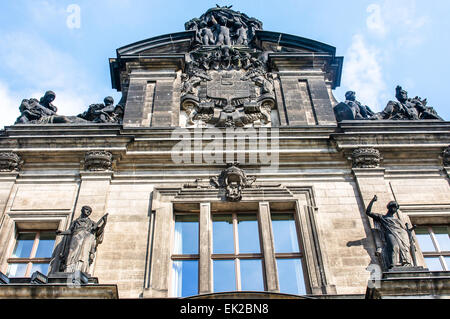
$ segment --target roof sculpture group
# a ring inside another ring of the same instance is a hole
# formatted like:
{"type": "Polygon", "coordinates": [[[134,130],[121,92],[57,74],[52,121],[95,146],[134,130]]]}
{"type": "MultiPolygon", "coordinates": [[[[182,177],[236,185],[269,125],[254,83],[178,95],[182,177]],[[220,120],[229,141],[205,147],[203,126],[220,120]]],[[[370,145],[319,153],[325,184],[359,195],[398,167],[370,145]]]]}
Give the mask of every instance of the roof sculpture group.
{"type": "Polygon", "coordinates": [[[385,109],[379,113],[375,113],[367,106],[363,105],[358,101],[356,99],[356,93],[352,91],[346,92],[346,101],[335,106],[334,111],[338,122],[346,120],[437,120],[444,121],[436,112],[433,107],[427,106],[427,99],[423,99],[419,97],[412,98],[408,98],[408,93],[400,86],[396,86],[396,97],[397,101],[389,101],[385,109]]]}
{"type": "MultiPolygon", "coordinates": [[[[262,22],[238,11],[231,10],[231,6],[222,7],[218,6],[210,9],[200,17],[192,19],[185,24],[186,31],[194,31],[190,49],[186,56],[186,65],[181,76],[181,109],[186,115],[186,126],[247,127],[271,126],[271,111],[277,107],[274,89],[274,82],[277,78],[276,74],[270,72],[267,55],[255,42],[257,31],[262,30],[262,22]]],[[[64,116],[57,114],[58,109],[52,104],[56,97],[55,92],[49,91],[40,99],[24,99],[19,107],[21,114],[15,124],[101,123],[122,124],[125,106],[123,102],[115,106],[112,97],[105,98],[104,103],[90,105],[87,111],[77,116],[64,116]]],[[[382,112],[376,113],[356,100],[356,93],[351,91],[346,93],[346,101],[335,106],[334,111],[337,121],[356,120],[443,120],[432,107],[427,106],[427,101],[418,97],[412,99],[407,97],[407,92],[398,86],[396,90],[397,101],[390,101],[382,112]]]]}

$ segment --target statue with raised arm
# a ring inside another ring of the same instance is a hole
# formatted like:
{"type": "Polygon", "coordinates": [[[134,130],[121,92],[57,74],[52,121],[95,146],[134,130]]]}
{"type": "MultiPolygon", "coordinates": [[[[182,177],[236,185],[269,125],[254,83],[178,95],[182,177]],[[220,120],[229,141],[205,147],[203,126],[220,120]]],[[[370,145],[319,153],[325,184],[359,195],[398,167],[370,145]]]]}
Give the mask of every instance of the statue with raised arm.
{"type": "Polygon", "coordinates": [[[395,267],[412,267],[413,265],[411,257],[411,252],[410,250],[411,246],[409,230],[402,221],[395,216],[399,208],[398,203],[394,201],[390,202],[387,206],[388,211],[386,215],[377,214],[372,212],[372,206],[378,199],[376,194],[367,207],[366,214],[374,220],[378,224],[384,240],[384,245],[382,253],[385,263],[388,269],[391,269],[395,267]]]}
{"type": "Polygon", "coordinates": [[[371,119],[378,120],[438,120],[442,121],[443,120],[432,107],[427,106],[427,99],[423,99],[416,97],[412,99],[408,97],[408,93],[400,86],[396,86],[396,97],[397,101],[390,101],[382,112],[374,115],[371,119]]]}
{"type": "Polygon", "coordinates": [[[103,240],[104,229],[106,225],[108,214],[104,216],[97,222],[93,222],[89,217],[92,212],[92,208],[88,206],[84,206],[81,210],[81,216],[75,220],[67,231],[57,231],[56,234],[66,236],[63,240],[63,247],[59,256],[61,260],[61,271],[68,273],[73,273],[78,271],[88,274],[90,266],[94,260],[97,247],[103,240]]]}

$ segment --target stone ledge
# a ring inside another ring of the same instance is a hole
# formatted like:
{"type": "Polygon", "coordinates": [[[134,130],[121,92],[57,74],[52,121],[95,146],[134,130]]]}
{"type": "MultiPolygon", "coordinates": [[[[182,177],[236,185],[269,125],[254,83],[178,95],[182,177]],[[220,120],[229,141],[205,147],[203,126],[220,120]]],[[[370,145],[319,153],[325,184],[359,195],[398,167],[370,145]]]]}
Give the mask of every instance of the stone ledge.
{"type": "Polygon", "coordinates": [[[41,285],[19,284],[12,284],[8,285],[0,285],[0,299],[119,299],[118,290],[117,285],[92,285],[76,287],[73,287],[65,285],[41,285]]]}
{"type": "Polygon", "coordinates": [[[399,272],[383,273],[383,279],[378,282],[372,283],[370,284],[377,286],[373,288],[368,287],[366,293],[366,299],[388,299],[397,298],[401,299],[408,298],[414,298],[418,299],[422,298],[443,299],[450,299],[450,272],[439,272],[415,271],[413,272],[399,272]]]}

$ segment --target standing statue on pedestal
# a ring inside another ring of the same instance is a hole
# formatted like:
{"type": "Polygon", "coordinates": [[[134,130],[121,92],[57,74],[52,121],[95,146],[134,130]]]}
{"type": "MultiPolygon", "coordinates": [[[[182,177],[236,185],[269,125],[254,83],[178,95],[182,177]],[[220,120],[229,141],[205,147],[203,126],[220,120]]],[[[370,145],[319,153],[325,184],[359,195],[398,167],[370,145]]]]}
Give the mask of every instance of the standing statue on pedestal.
{"type": "Polygon", "coordinates": [[[399,207],[398,203],[394,201],[389,203],[387,206],[388,211],[386,215],[376,214],[378,213],[372,213],[372,206],[378,199],[376,195],[374,197],[367,207],[366,214],[374,220],[378,225],[384,240],[384,245],[382,255],[387,268],[391,269],[395,267],[413,267],[413,264],[411,256],[411,248],[412,244],[410,238],[409,230],[402,221],[395,217],[399,207]]]}
{"type": "Polygon", "coordinates": [[[57,231],[56,234],[66,236],[63,240],[63,247],[59,256],[61,260],[61,268],[60,270],[66,273],[72,273],[79,271],[88,274],[90,265],[91,265],[94,259],[97,247],[103,240],[104,229],[106,225],[108,214],[104,216],[96,223],[89,218],[92,212],[92,208],[88,206],[83,206],[81,212],[81,216],[74,221],[72,223],[69,230],[65,231],[57,231]]]}

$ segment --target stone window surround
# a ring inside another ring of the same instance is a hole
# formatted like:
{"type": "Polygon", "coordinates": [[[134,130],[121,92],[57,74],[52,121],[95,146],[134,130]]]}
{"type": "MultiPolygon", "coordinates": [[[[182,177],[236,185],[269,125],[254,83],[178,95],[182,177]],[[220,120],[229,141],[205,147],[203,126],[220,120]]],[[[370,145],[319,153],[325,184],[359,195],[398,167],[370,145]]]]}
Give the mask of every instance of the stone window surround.
{"type": "MultiPolygon", "coordinates": [[[[0,245],[6,248],[0,256],[0,271],[6,274],[9,264],[9,262],[13,253],[17,239],[18,234],[22,232],[54,231],[59,230],[63,231],[65,226],[68,222],[69,214],[48,215],[42,212],[34,212],[34,214],[25,216],[24,214],[10,213],[9,212],[7,221],[2,225],[2,229],[7,231],[7,233],[0,245]]],[[[61,238],[56,237],[55,244],[55,248],[60,243],[61,238]]]]}
{"type": "MultiPolygon", "coordinates": [[[[229,212],[236,209],[236,205],[253,206],[258,213],[262,250],[265,285],[268,292],[279,292],[279,287],[271,221],[271,208],[282,205],[288,205],[295,216],[299,238],[304,239],[299,242],[303,254],[302,258],[304,270],[305,282],[308,294],[336,294],[336,287],[327,281],[328,271],[326,257],[320,243],[320,234],[316,228],[314,215],[317,210],[315,206],[313,186],[305,186],[279,187],[277,192],[271,194],[270,191],[258,188],[262,194],[261,198],[253,193],[251,197],[244,194],[243,200],[238,203],[229,203],[221,201],[215,189],[186,189],[182,186],[178,187],[156,186],[153,193],[150,243],[146,269],[146,282],[144,292],[144,298],[151,297],[169,297],[174,296],[170,290],[171,279],[173,238],[176,211],[189,212],[198,211],[200,215],[200,242],[212,242],[212,230],[211,211],[221,207],[220,212],[229,212]],[[287,191],[290,195],[281,197],[279,193],[280,189],[287,191]],[[229,210],[226,206],[235,207],[229,210]]],[[[199,246],[199,294],[207,294],[212,293],[212,244],[199,246]]]]}
{"type": "MultiPolygon", "coordinates": [[[[200,227],[200,232],[207,232],[199,234],[201,238],[212,238],[212,217],[216,214],[231,214],[233,219],[233,238],[229,238],[236,243],[237,238],[236,227],[236,220],[239,214],[255,214],[257,218],[259,231],[259,236],[258,240],[261,247],[261,252],[257,253],[247,253],[243,254],[239,253],[217,254],[211,253],[208,258],[209,264],[215,260],[248,260],[256,259],[262,261],[264,287],[266,292],[268,289],[267,278],[270,278],[267,273],[265,265],[264,250],[264,242],[266,245],[269,241],[270,248],[265,250],[270,252],[269,259],[288,259],[293,258],[302,260],[302,265],[307,293],[311,294],[311,289],[309,283],[306,266],[304,262],[303,242],[300,236],[300,223],[298,215],[294,209],[290,211],[282,211],[270,212],[277,214],[283,214],[287,213],[295,215],[294,216],[300,252],[296,253],[275,253],[272,242],[266,238],[263,238],[264,228],[271,228],[271,225],[264,225],[259,209],[239,212],[223,210],[218,210],[213,212],[209,209],[194,213],[184,212],[174,212],[173,227],[175,224],[175,216],[182,215],[209,214],[203,217],[209,220],[207,227],[200,227]]],[[[183,260],[199,260],[201,255],[177,255],[172,253],[171,262],[183,260]]],[[[239,271],[236,271],[236,276],[237,286],[240,287],[241,283],[239,271]]],[[[209,240],[209,244],[208,251],[212,251],[212,240],[209,240]]],[[[169,296],[176,297],[174,292],[169,290],[169,296]]],[[[170,274],[170,284],[172,281],[172,271],[170,274]]],[[[203,203],[201,204],[210,206],[210,203],[203,203]]],[[[273,237],[273,233],[271,233],[269,237],[273,237]]],[[[172,263],[169,268],[172,269],[172,263]]],[[[173,251],[173,246],[170,250],[173,251]]],[[[243,290],[239,288],[238,291],[243,290]]]]}
{"type": "MultiPolygon", "coordinates": [[[[445,226],[450,227],[450,208],[446,205],[432,205],[428,206],[420,205],[402,205],[400,208],[401,212],[408,217],[412,225],[422,226],[420,227],[445,226]]],[[[414,234],[414,237],[416,245],[416,249],[418,261],[419,266],[427,267],[424,257],[426,257],[427,253],[422,251],[414,234]]]]}

